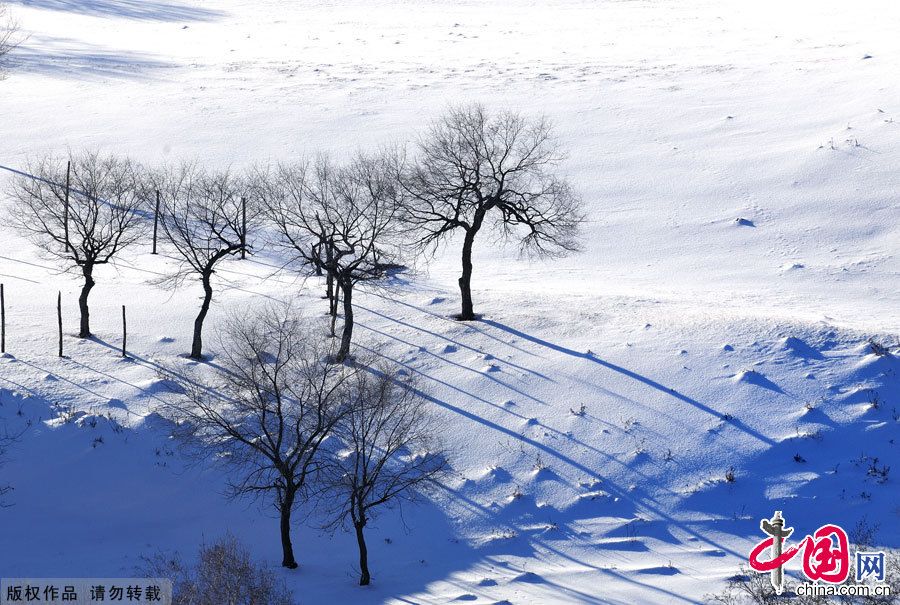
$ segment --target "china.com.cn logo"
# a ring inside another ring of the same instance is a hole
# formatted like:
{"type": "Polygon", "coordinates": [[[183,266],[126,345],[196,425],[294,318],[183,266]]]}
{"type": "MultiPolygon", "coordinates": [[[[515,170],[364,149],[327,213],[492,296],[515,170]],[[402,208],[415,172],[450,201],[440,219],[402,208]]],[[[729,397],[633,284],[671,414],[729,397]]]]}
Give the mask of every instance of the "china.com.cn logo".
{"type": "Polygon", "coordinates": [[[850,548],[847,533],[839,526],[831,524],[824,525],[791,547],[784,542],[793,534],[794,528],[786,527],[781,511],[776,511],[772,519],[761,519],[760,528],[768,537],[759,542],[749,554],[750,568],[761,573],[769,572],[772,585],[779,596],[784,590],[784,566],[802,551],[802,572],[811,581],[798,585],[797,595],[870,595],[877,596],[890,594],[890,586],[885,584],[885,553],[856,551],[855,556],[855,584],[845,584],[851,572],[850,548]],[[860,584],[873,580],[876,584],[860,584]]]}

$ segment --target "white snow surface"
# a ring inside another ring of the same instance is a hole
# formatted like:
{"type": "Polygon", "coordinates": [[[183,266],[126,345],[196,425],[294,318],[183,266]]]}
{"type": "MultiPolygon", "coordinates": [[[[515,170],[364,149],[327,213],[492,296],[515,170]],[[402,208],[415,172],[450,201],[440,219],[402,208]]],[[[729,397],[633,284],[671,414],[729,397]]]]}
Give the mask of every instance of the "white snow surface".
{"type": "MultiPolygon", "coordinates": [[[[369,532],[374,582],[368,589],[355,586],[355,541],[346,533],[322,533],[315,513],[298,510],[295,540],[300,570],[281,570],[275,513],[270,506],[224,499],[221,470],[187,465],[154,409],[173,392],[156,371],[160,363],[203,374],[214,367],[184,360],[201,289],[192,283],[172,294],[147,283],[173,261],[137,245],[114,266],[99,269],[91,301],[94,341],[75,338],[78,279],[58,271],[5,224],[0,224],[0,279],[6,287],[8,356],[0,358],[0,426],[23,434],[0,469],[0,483],[14,486],[0,509],[0,575],[125,577],[140,572],[142,555],[177,551],[192,557],[199,544],[231,532],[290,584],[302,603],[648,603],[697,602],[719,589],[761,538],[758,521],[779,509],[802,535],[826,523],[877,523],[879,546],[900,547],[896,475],[881,484],[866,474],[871,458],[899,470],[900,203],[900,36],[900,8],[893,2],[579,1],[563,2],[340,2],[121,0],[17,0],[7,3],[26,36],[0,84],[0,165],[17,169],[39,154],[91,147],[152,163],[188,159],[235,168],[327,151],[340,156],[388,142],[410,143],[451,102],[477,101],[550,117],[568,154],[563,170],[582,196],[589,215],[583,253],[557,261],[524,260],[485,237],[476,246],[474,290],[482,322],[456,323],[458,252],[455,244],[387,289],[358,294],[358,343],[404,365],[432,395],[454,472],[424,504],[384,511],[369,532]],[[63,292],[67,359],[55,357],[56,290],[63,292]],[[118,358],[120,305],[128,305],[130,361],[118,358]],[[873,355],[868,338],[893,346],[893,355],[873,355]]],[[[313,323],[326,311],[320,282],[277,269],[282,260],[262,253],[219,270],[206,340],[215,363],[215,325],[231,309],[291,298],[313,323]]]]}

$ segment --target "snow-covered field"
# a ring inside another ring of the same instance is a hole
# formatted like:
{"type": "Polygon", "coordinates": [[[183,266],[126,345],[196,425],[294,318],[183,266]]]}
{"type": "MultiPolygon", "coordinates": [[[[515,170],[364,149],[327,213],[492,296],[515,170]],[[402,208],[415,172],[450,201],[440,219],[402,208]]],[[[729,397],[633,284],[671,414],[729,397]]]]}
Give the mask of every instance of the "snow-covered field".
{"type": "MultiPolygon", "coordinates": [[[[28,37],[12,57],[7,80],[0,81],[0,165],[17,169],[42,152],[93,147],[152,163],[192,157],[213,167],[288,159],[324,150],[340,155],[386,142],[409,142],[450,102],[474,101],[550,116],[569,155],[563,168],[589,209],[584,253],[551,263],[521,260],[484,239],[476,248],[474,290],[483,322],[456,323],[458,246],[454,244],[405,283],[358,295],[359,342],[406,366],[431,391],[454,472],[429,503],[383,514],[370,533],[374,584],[364,589],[355,585],[355,541],[298,524],[295,540],[300,570],[281,570],[274,510],[222,497],[223,479],[215,470],[187,466],[152,411],[168,395],[157,364],[184,365],[200,287],[169,293],[146,283],[170,263],[137,246],[114,267],[100,268],[91,300],[96,341],[75,338],[78,280],[58,273],[5,224],[0,225],[0,280],[6,285],[8,357],[0,359],[0,417],[11,432],[27,429],[0,470],[0,484],[13,484],[0,513],[0,576],[127,576],[159,550],[193,554],[199,544],[232,532],[285,578],[303,603],[383,602],[642,603],[697,602],[732,576],[761,536],[758,521],[781,509],[800,535],[827,523],[879,525],[878,545],[900,548],[900,505],[895,475],[882,484],[866,474],[872,457],[900,472],[900,362],[897,345],[900,331],[900,7],[891,2],[579,1],[563,2],[342,2],[119,0],[15,0],[7,4],[28,37]],[[55,357],[56,290],[64,292],[68,359],[55,357]],[[130,362],[117,357],[121,304],[128,305],[130,362]],[[868,338],[893,346],[895,355],[873,355],[868,338]]],[[[325,311],[319,283],[276,270],[280,259],[264,255],[222,266],[209,329],[230,309],[291,296],[313,322],[325,311]]]]}

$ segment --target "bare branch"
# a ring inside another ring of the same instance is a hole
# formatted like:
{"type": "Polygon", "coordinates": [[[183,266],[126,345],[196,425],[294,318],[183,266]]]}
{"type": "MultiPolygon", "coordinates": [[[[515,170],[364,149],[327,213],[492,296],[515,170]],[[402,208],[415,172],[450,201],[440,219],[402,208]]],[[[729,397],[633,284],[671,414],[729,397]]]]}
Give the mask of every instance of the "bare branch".
{"type": "Polygon", "coordinates": [[[368,584],[370,580],[366,547],[363,530],[382,508],[407,500],[412,500],[448,470],[446,456],[438,442],[436,428],[426,409],[426,401],[410,381],[401,380],[395,368],[385,366],[353,376],[353,393],[348,410],[337,426],[336,433],[343,445],[330,460],[323,474],[323,491],[331,513],[330,527],[353,525],[360,549],[361,584],[368,584]]]}
{"type": "Polygon", "coordinates": [[[90,337],[88,295],[95,284],[93,276],[95,267],[112,262],[120,252],[138,241],[145,232],[145,224],[141,210],[141,187],[134,164],[129,160],[87,151],[67,157],[46,156],[30,163],[27,173],[14,181],[10,194],[12,201],[8,220],[22,235],[30,239],[44,257],[53,261],[64,271],[77,271],[83,275],[84,283],[79,300],[81,315],[80,337],[90,337]]]}
{"type": "Polygon", "coordinates": [[[322,444],[331,434],[347,408],[348,394],[358,369],[330,362],[331,352],[310,336],[300,319],[281,307],[270,307],[258,315],[235,315],[227,324],[221,344],[222,353],[214,380],[186,379],[170,371],[167,377],[183,387],[186,396],[167,407],[167,413],[176,423],[176,435],[195,459],[220,462],[229,466],[229,480],[232,496],[269,497],[282,515],[282,537],[285,567],[296,566],[289,536],[290,516],[298,501],[303,499],[308,482],[319,470],[322,444]]]}
{"type": "MultiPolygon", "coordinates": [[[[400,266],[401,257],[400,200],[396,177],[395,156],[386,152],[379,155],[358,155],[346,166],[337,166],[324,155],[313,162],[279,166],[258,179],[266,184],[259,199],[266,215],[278,235],[276,243],[309,273],[323,273],[340,288],[344,306],[344,327],[337,359],[344,360],[349,352],[353,325],[352,302],[353,289],[359,282],[371,282],[385,278],[391,270],[400,266]]],[[[331,314],[336,317],[337,309],[336,300],[332,299],[331,314]]]]}
{"type": "Polygon", "coordinates": [[[451,107],[444,116],[435,122],[419,142],[417,161],[403,168],[397,179],[405,201],[403,217],[408,226],[408,245],[417,252],[432,255],[457,229],[464,232],[460,286],[462,297],[461,320],[475,319],[471,297],[472,249],[476,235],[486,223],[505,241],[516,241],[522,253],[544,257],[555,257],[579,250],[579,228],[584,219],[579,200],[565,180],[555,174],[563,158],[553,137],[551,126],[545,117],[532,120],[508,111],[491,114],[480,104],[451,107]]]}
{"type": "Polygon", "coordinates": [[[420,142],[417,162],[407,167],[399,182],[407,198],[406,219],[417,231],[413,244],[420,250],[432,249],[443,241],[455,229],[480,229],[482,217],[495,208],[493,222],[508,239],[517,240],[523,252],[552,256],[578,250],[578,229],[584,218],[580,210],[580,202],[567,182],[553,173],[563,158],[553,137],[551,124],[543,117],[531,121],[516,113],[502,112],[492,115],[480,104],[453,107],[440,119],[435,122],[420,142]]]}
{"type": "Polygon", "coordinates": [[[256,222],[256,213],[251,211],[245,225],[243,204],[247,203],[252,188],[248,179],[225,171],[215,173],[203,171],[196,164],[185,163],[175,168],[168,168],[148,175],[147,204],[155,203],[155,190],[160,192],[160,223],[165,238],[177,253],[180,263],[174,272],[155,281],[158,285],[175,289],[181,285],[189,275],[199,276],[204,292],[203,303],[194,324],[191,357],[199,359],[202,355],[202,327],[212,301],[212,277],[219,262],[250,248],[248,232],[256,222]]]}
{"type": "Polygon", "coordinates": [[[21,40],[17,39],[18,29],[18,25],[8,13],[6,5],[0,2],[0,80],[5,76],[5,65],[6,57],[17,47],[21,40]]]}

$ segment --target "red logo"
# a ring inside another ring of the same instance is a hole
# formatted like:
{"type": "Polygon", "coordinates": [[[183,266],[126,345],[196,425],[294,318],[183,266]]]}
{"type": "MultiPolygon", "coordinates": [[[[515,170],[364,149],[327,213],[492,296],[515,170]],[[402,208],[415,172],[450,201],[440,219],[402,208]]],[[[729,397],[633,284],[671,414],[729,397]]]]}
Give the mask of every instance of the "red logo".
{"type": "Polygon", "coordinates": [[[786,528],[780,511],[776,511],[775,516],[770,520],[763,519],[760,524],[761,530],[769,536],[757,544],[750,554],[749,563],[752,569],[759,572],[770,572],[773,586],[779,595],[783,589],[783,566],[802,550],[804,574],[812,581],[821,581],[834,584],[844,583],[850,573],[849,556],[849,542],[846,532],[839,526],[830,524],[824,525],[792,547],[785,548],[784,540],[792,534],[794,528],[786,528]],[[768,558],[763,557],[768,551],[768,558]]]}

